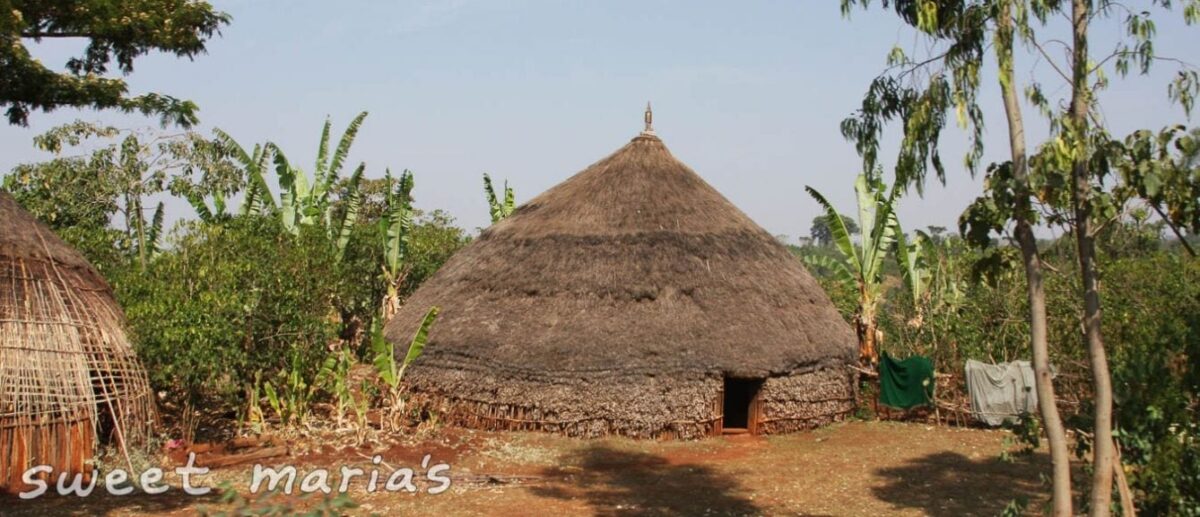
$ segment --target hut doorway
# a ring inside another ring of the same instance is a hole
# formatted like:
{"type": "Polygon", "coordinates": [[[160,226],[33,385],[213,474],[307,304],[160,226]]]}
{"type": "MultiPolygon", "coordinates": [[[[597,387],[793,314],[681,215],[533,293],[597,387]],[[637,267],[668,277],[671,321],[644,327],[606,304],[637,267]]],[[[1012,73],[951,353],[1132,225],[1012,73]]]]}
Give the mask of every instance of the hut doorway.
{"type": "Polygon", "coordinates": [[[721,428],[723,434],[757,434],[758,420],[758,397],[763,381],[759,379],[741,379],[725,377],[724,381],[723,400],[723,419],[721,428]]]}

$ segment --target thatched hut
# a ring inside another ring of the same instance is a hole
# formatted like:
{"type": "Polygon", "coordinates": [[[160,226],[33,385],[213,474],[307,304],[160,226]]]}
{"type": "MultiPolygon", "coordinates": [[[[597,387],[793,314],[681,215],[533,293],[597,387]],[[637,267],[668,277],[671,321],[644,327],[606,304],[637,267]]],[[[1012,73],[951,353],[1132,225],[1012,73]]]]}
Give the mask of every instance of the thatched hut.
{"type": "Polygon", "coordinates": [[[124,317],[106,282],[79,252],[73,249],[22,208],[9,194],[0,190],[0,490],[15,492],[26,489],[21,475],[31,466],[46,465],[53,467],[52,481],[61,473],[92,472],[85,462],[93,457],[97,441],[111,438],[126,446],[146,438],[155,414],[147,377],[123,331],[124,317]]]}
{"type": "Polygon", "coordinates": [[[695,438],[737,428],[754,434],[786,432],[820,425],[846,416],[853,408],[855,336],[820,287],[788,250],[673,155],[647,125],[647,130],[616,152],[517,208],[511,216],[492,226],[454,256],[409,299],[386,329],[389,340],[406,344],[429,306],[439,306],[442,314],[430,333],[428,346],[406,376],[412,399],[451,424],[483,429],[538,430],[590,437],[610,434],[649,438],[695,438]]]}

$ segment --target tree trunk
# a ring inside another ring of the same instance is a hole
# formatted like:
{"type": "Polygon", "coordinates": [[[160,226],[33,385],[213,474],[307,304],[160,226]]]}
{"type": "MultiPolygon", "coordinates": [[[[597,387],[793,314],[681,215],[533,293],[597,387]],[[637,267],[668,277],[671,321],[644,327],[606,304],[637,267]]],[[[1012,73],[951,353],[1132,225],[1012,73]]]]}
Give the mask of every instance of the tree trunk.
{"type": "Polygon", "coordinates": [[[145,248],[146,240],[145,222],[141,196],[140,193],[135,195],[134,200],[134,219],[136,227],[136,245],[138,249],[138,258],[140,270],[146,270],[147,256],[145,248]]]}
{"type": "Polygon", "coordinates": [[[1016,236],[1021,252],[1026,275],[1033,362],[1038,403],[1049,445],[1052,465],[1053,496],[1052,500],[1053,514],[1057,516],[1070,516],[1073,512],[1072,506],[1070,472],[1070,457],[1063,423],[1058,411],[1050,369],[1047,333],[1047,318],[1042,274],[1043,268],[1030,220],[1032,212],[1027,170],[1027,162],[1022,113],[1014,81],[1013,66],[1013,20],[1009,5],[1004,5],[997,19],[997,54],[1003,99],[1008,125],[1012,165],[1012,174],[1018,189],[1015,202],[1016,236]]]}
{"type": "Polygon", "coordinates": [[[1088,165],[1088,153],[1082,152],[1088,131],[1088,112],[1089,108],[1087,31],[1090,15],[1090,2],[1086,0],[1072,0],[1073,47],[1072,62],[1072,96],[1069,114],[1069,129],[1074,139],[1072,147],[1076,150],[1072,166],[1072,200],[1083,293],[1084,311],[1083,326],[1092,369],[1095,394],[1095,415],[1093,449],[1094,468],[1090,501],[1090,514],[1094,516],[1106,516],[1110,514],[1113,480],[1112,387],[1101,330],[1101,304],[1094,238],[1091,220],[1093,210],[1090,201],[1091,181],[1088,165]]]}
{"type": "Polygon", "coordinates": [[[860,296],[859,309],[856,318],[856,331],[860,347],[860,365],[867,367],[874,367],[878,362],[878,349],[877,349],[879,334],[877,327],[874,301],[868,298],[865,287],[860,287],[860,296]]]}

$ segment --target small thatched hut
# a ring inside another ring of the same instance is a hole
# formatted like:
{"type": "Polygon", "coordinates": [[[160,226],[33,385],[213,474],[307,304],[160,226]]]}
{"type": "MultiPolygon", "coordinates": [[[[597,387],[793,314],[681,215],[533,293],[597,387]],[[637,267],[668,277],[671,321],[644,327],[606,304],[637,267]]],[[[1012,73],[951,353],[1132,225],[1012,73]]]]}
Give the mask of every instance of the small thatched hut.
{"type": "Polygon", "coordinates": [[[406,382],[414,399],[445,422],[474,428],[547,431],[579,436],[621,435],[651,438],[695,438],[737,428],[753,433],[779,433],[817,426],[843,417],[853,408],[855,336],[820,287],[788,250],[669,152],[668,148],[648,129],[618,151],[524,204],[454,256],[409,299],[387,328],[388,339],[406,344],[430,305],[442,307],[425,352],[408,372],[406,382]]]}
{"type": "Polygon", "coordinates": [[[15,492],[26,489],[21,476],[31,466],[46,465],[53,467],[52,481],[62,472],[91,474],[85,462],[93,457],[97,441],[111,438],[127,444],[144,440],[155,418],[148,380],[123,331],[124,317],[106,282],[78,251],[74,250],[22,208],[9,194],[0,190],[0,490],[15,492]]]}

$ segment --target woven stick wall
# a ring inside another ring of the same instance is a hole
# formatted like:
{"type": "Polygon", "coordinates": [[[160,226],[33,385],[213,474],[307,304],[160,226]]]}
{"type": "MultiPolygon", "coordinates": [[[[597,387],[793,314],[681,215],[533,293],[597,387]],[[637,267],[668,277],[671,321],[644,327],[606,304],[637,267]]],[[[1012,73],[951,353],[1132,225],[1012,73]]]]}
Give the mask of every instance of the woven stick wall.
{"type": "Polygon", "coordinates": [[[21,475],[31,466],[48,465],[54,468],[53,479],[61,472],[91,472],[84,462],[93,457],[99,437],[112,437],[123,449],[144,443],[156,419],[147,377],[123,332],[123,316],[104,280],[73,249],[63,253],[64,242],[18,207],[7,194],[0,192],[0,255],[0,490],[16,492],[26,488],[21,475]]]}

